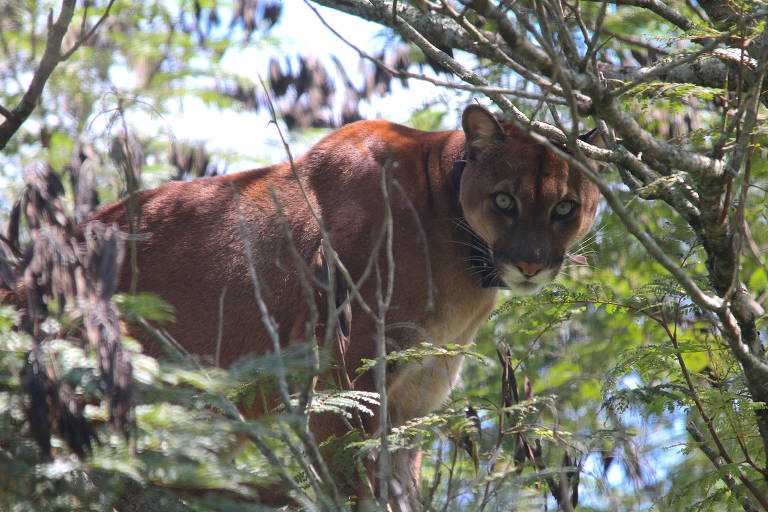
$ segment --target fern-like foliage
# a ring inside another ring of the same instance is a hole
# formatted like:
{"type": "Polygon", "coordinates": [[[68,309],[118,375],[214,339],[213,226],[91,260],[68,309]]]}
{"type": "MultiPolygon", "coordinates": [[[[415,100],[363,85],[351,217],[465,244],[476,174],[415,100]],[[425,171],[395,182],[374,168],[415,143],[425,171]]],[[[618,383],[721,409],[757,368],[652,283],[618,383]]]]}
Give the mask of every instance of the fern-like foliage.
{"type": "MultiPolygon", "coordinates": [[[[341,415],[348,419],[351,419],[355,411],[371,417],[375,413],[371,408],[379,405],[379,394],[374,392],[358,391],[354,390],[346,391],[326,391],[322,390],[314,393],[309,406],[309,413],[331,413],[341,415]]],[[[298,406],[298,401],[293,402],[298,406]]]]}

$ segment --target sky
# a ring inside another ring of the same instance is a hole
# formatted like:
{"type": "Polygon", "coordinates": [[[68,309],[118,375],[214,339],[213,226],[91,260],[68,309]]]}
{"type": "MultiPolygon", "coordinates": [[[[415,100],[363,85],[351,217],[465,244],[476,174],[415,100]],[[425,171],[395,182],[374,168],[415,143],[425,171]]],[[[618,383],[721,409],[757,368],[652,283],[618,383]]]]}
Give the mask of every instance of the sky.
{"type": "MultiPolygon", "coordinates": [[[[169,137],[181,140],[202,141],[212,155],[228,162],[227,172],[233,172],[280,162],[287,159],[277,131],[266,111],[252,112],[228,108],[224,110],[205,105],[201,99],[188,97],[180,104],[170,106],[173,112],[159,119],[151,107],[135,109],[127,114],[129,122],[142,138],[169,137]]],[[[340,41],[302,0],[283,0],[283,11],[278,23],[269,31],[269,38],[262,39],[255,33],[253,42],[239,49],[228,50],[222,63],[223,72],[237,72],[255,83],[259,83],[259,73],[267,73],[269,58],[290,55],[314,56],[324,62],[329,72],[333,69],[331,55],[337,56],[354,81],[361,60],[356,51],[340,41]],[[279,41],[272,48],[270,41],[279,41]]],[[[409,94],[397,94],[404,89],[396,79],[388,96],[360,105],[360,112],[365,119],[386,119],[401,123],[407,121],[413,111],[427,101],[440,95],[440,90],[434,85],[413,80],[409,81],[409,94]]],[[[324,19],[355,45],[370,53],[376,53],[385,43],[382,26],[321,6],[315,6],[324,19]]],[[[295,157],[303,153],[324,134],[318,131],[308,135],[293,135],[284,130],[295,157]]],[[[6,161],[6,171],[0,178],[0,189],[17,189],[21,186],[23,169],[8,170],[15,163],[6,161]]],[[[120,66],[114,66],[110,72],[110,80],[118,86],[130,91],[136,80],[131,72],[120,66]]],[[[98,115],[89,123],[89,131],[98,137],[113,131],[109,115],[98,115]]],[[[461,104],[448,107],[455,115],[449,117],[447,128],[457,127],[461,104]]],[[[105,94],[104,107],[109,112],[114,106],[114,97],[105,94]]],[[[0,197],[0,205],[5,206],[6,197],[0,197]]],[[[150,179],[148,185],[157,185],[150,179]]]]}
{"type": "MultiPolygon", "coordinates": [[[[341,61],[353,80],[361,62],[357,52],[342,42],[324,26],[313,11],[301,0],[285,0],[279,23],[269,32],[281,42],[273,50],[259,43],[250,45],[238,51],[229,51],[221,64],[225,71],[236,71],[258,84],[259,76],[267,71],[270,57],[299,54],[316,57],[327,64],[325,69],[334,70],[330,58],[333,54],[341,61]]],[[[191,99],[184,102],[182,111],[167,118],[175,137],[182,139],[205,140],[208,150],[245,155],[243,165],[253,161],[261,164],[264,158],[271,163],[285,159],[282,150],[274,151],[280,146],[277,131],[270,123],[266,112],[237,112],[231,109],[224,111],[205,106],[201,100],[191,99]]],[[[393,82],[393,92],[383,98],[377,98],[369,105],[365,103],[360,106],[361,113],[365,119],[384,119],[404,123],[413,111],[431,98],[438,97],[440,91],[432,84],[411,80],[409,84],[409,94],[397,94],[403,89],[398,80],[393,82]]],[[[322,6],[317,7],[324,19],[355,45],[370,53],[374,53],[384,45],[381,26],[322,6]]],[[[301,154],[320,134],[292,140],[293,154],[301,154]]],[[[457,113],[454,122],[459,118],[457,113]]]]}

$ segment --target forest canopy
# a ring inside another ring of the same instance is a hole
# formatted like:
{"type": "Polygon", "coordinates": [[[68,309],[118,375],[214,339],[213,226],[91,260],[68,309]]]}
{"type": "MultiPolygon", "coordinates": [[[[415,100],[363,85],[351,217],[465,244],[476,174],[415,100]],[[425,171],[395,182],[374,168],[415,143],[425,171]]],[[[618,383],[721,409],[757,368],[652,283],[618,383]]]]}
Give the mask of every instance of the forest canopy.
{"type": "Polygon", "coordinates": [[[422,510],[648,510],[679,511],[768,510],[768,373],[764,308],[768,293],[768,168],[765,147],[768,6],[760,0],[270,0],[266,1],[0,0],[0,281],[0,295],[20,283],[35,283],[25,313],[10,305],[0,306],[0,503],[2,510],[262,510],[255,485],[268,480],[285,486],[303,510],[342,510],[349,507],[327,470],[307,426],[311,413],[328,412],[347,417],[370,414],[382,398],[375,393],[314,389],[312,351],[246,357],[224,370],[215,355],[188,354],[162,331],[175,314],[159,296],[115,292],[118,266],[130,264],[131,241],[112,229],[82,252],[72,244],[74,229],[100,207],[170,180],[186,181],[294,158],[312,141],[349,122],[379,116],[424,130],[458,129],[461,107],[477,101],[550,149],[597,184],[603,198],[595,229],[582,243],[558,281],[536,296],[521,298],[505,294],[472,346],[425,346],[390,352],[372,365],[439,356],[464,355],[463,381],[438,411],[381,435],[326,440],[351,465],[386,446],[391,453],[417,442],[423,449],[422,510]],[[215,120],[238,118],[254,125],[250,146],[225,149],[175,135],[172,121],[186,112],[201,112],[201,130],[212,140],[225,130],[215,120]],[[253,420],[240,416],[235,403],[257,400],[284,373],[306,388],[273,413],[253,420]],[[147,327],[167,355],[150,358],[136,341],[120,335],[120,321],[147,327]],[[289,42],[291,31],[319,40],[336,51],[326,56],[307,44],[298,51],[289,42]],[[579,136],[592,129],[604,143],[594,146],[579,136]],[[310,36],[297,12],[315,16],[310,36]],[[377,24],[376,34],[359,28],[363,20],[377,24]]]}

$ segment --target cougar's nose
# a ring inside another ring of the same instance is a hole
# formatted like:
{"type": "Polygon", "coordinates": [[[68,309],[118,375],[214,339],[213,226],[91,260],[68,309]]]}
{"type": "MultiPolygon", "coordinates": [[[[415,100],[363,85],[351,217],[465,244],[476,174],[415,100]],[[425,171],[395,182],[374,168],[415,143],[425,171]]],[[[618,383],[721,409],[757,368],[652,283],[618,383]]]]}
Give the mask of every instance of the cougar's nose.
{"type": "Polygon", "coordinates": [[[534,276],[541,271],[544,267],[544,265],[540,263],[535,263],[520,261],[518,261],[513,263],[521,272],[525,277],[530,278],[534,276]]]}

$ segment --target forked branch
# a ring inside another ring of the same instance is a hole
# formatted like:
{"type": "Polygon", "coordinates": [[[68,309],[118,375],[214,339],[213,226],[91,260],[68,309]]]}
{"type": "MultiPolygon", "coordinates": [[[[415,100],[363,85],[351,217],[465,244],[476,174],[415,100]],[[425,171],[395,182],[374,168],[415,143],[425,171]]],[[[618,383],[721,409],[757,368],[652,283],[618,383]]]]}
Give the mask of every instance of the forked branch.
{"type": "MultiPolygon", "coordinates": [[[[62,0],[59,15],[54,23],[53,18],[53,12],[49,11],[47,38],[45,50],[37,67],[30,83],[20,102],[12,109],[0,105],[0,113],[5,119],[0,126],[0,150],[4,149],[8,142],[32,113],[40,99],[47,81],[57,65],[66,60],[85,42],[93,36],[108,15],[115,0],[110,0],[103,14],[90,30],[82,31],[80,36],[70,49],[62,52],[62,42],[74,15],[76,0],[62,0]]],[[[83,30],[88,11],[86,7],[83,17],[83,30]]]]}

